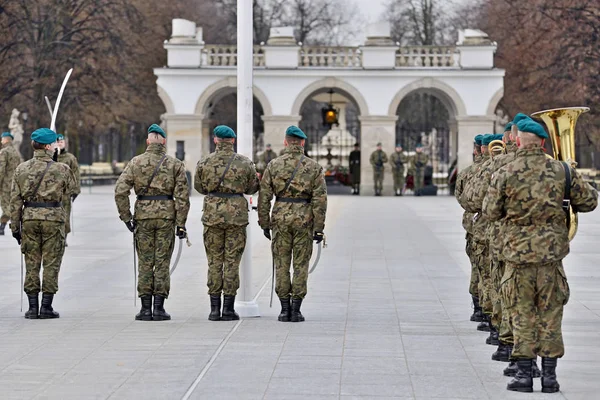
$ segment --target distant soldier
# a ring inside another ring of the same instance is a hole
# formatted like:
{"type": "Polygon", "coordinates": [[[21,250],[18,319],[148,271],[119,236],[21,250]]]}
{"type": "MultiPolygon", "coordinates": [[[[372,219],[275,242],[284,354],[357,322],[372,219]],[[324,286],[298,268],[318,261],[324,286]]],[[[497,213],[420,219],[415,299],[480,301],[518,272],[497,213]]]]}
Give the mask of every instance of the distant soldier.
{"type": "Polygon", "coordinates": [[[377,142],[377,147],[375,151],[371,154],[370,158],[370,162],[373,167],[374,179],[374,188],[375,196],[381,196],[382,191],[383,187],[384,174],[385,170],[385,165],[388,161],[387,155],[382,149],[382,144],[377,142]]]}
{"type": "Polygon", "coordinates": [[[266,237],[271,241],[271,229],[273,233],[272,254],[276,271],[276,292],[280,300],[282,308],[278,320],[284,322],[301,322],[305,319],[301,312],[301,304],[307,293],[307,284],[309,264],[312,253],[312,241],[319,243],[323,240],[327,205],[327,190],[322,167],[315,161],[305,156],[303,147],[307,138],[303,131],[295,126],[290,126],[285,133],[285,153],[270,163],[266,170],[261,182],[258,203],[259,223],[266,237]],[[290,265],[293,259],[293,282],[290,277],[290,265]],[[271,200],[275,195],[275,203],[271,214],[271,200]]]}
{"type": "Polygon", "coordinates": [[[361,157],[360,144],[356,143],[354,146],[354,150],[350,152],[349,157],[349,170],[352,188],[352,195],[359,195],[360,191],[361,167],[361,157]]]}
{"type": "Polygon", "coordinates": [[[52,161],[57,134],[48,128],[42,128],[33,132],[31,136],[34,155],[32,159],[19,165],[14,174],[11,192],[11,228],[13,236],[21,246],[21,251],[25,256],[26,272],[24,289],[29,301],[29,309],[25,314],[26,319],[41,319],[59,318],[59,313],[55,312],[52,306],[53,298],[58,290],[58,277],[64,252],[66,215],[61,202],[67,194],[71,192],[75,184],[73,174],[66,165],[52,161]],[[40,271],[43,262],[43,282],[40,286],[40,271]],[[42,291],[42,301],[40,310],[38,294],[42,291]]]}
{"type": "Polygon", "coordinates": [[[401,145],[397,145],[394,153],[390,157],[390,162],[392,169],[394,184],[394,192],[396,196],[401,196],[404,194],[402,192],[404,187],[405,181],[405,166],[409,163],[409,158],[403,151],[401,145]]]}
{"type": "MultiPolygon", "coordinates": [[[[68,194],[63,201],[63,206],[65,210],[67,218],[66,220],[65,231],[66,237],[71,231],[71,223],[70,219],[71,211],[71,202],[74,202],[80,193],[80,168],[76,157],[71,153],[67,152],[66,147],[66,142],[64,136],[58,133],[57,146],[59,150],[58,161],[69,166],[75,178],[75,184],[72,193],[68,194]]],[[[67,246],[67,242],[65,239],[65,246],[67,246]]]]}
{"type": "Polygon", "coordinates": [[[164,301],[168,298],[170,290],[170,263],[176,236],[180,239],[185,239],[188,235],[185,227],[190,206],[188,185],[183,162],[166,154],[166,134],[158,125],[154,124],[148,128],[147,147],[146,152],[132,159],[119,177],[115,189],[115,200],[120,218],[134,235],[134,240],[139,260],[138,271],[138,295],[141,299],[141,311],[135,316],[135,320],[170,320],[171,316],[164,310],[164,301]],[[134,215],[131,214],[129,197],[132,187],[137,196],[134,215]],[[154,294],[154,304],[151,303],[154,294]]]}
{"type": "Polygon", "coordinates": [[[1,136],[0,165],[0,206],[2,210],[0,221],[0,236],[4,235],[6,225],[10,219],[9,212],[11,189],[12,182],[14,173],[17,167],[22,161],[19,151],[13,146],[13,138],[12,134],[8,132],[4,132],[1,136]]]}
{"type": "Polygon", "coordinates": [[[514,344],[512,355],[517,364],[516,377],[508,383],[507,389],[512,391],[533,392],[532,368],[534,360],[538,355],[542,357],[542,393],[557,393],[560,388],[556,378],[557,359],[565,355],[561,327],[564,306],[569,300],[570,292],[562,260],[569,252],[568,228],[563,203],[566,198],[576,212],[589,212],[595,209],[598,203],[598,193],[568,164],[548,158],[543,150],[544,140],[549,137],[543,127],[532,119],[525,119],[517,123],[518,131],[517,141],[518,149],[515,159],[493,173],[491,184],[483,203],[483,215],[490,221],[498,221],[504,218],[504,233],[502,255],[506,264],[501,286],[507,312],[511,314],[513,324],[514,344]]]}
{"type": "Polygon", "coordinates": [[[240,284],[239,275],[239,265],[246,245],[246,228],[249,222],[248,215],[248,203],[243,194],[251,195],[257,192],[259,183],[254,163],[248,158],[234,152],[235,132],[228,126],[220,125],[214,128],[216,151],[208,155],[198,163],[195,174],[194,187],[200,193],[205,195],[202,222],[204,226],[204,242],[208,263],[208,277],[207,282],[211,305],[211,311],[208,319],[212,321],[223,321],[240,320],[234,308],[235,298],[240,284]],[[221,314],[221,294],[223,294],[223,309],[221,314]]]}
{"type": "Polygon", "coordinates": [[[277,154],[272,150],[271,145],[272,144],[267,144],[265,150],[258,158],[258,163],[256,167],[260,175],[262,175],[263,174],[266,167],[269,163],[269,162],[277,157],[277,154]]]}
{"type": "Polygon", "coordinates": [[[420,196],[424,183],[424,179],[425,169],[429,160],[429,156],[422,152],[423,149],[421,144],[416,144],[416,154],[413,156],[412,161],[414,172],[414,191],[415,195],[420,196]]]}

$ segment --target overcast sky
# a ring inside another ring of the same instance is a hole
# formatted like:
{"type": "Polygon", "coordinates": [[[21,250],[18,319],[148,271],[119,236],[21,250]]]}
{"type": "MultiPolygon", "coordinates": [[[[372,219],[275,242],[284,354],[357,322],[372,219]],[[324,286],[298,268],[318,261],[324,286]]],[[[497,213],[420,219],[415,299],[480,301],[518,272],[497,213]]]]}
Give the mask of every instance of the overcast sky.
{"type": "Polygon", "coordinates": [[[354,0],[357,5],[361,11],[363,15],[368,22],[377,22],[384,10],[384,4],[385,0],[354,0]]]}

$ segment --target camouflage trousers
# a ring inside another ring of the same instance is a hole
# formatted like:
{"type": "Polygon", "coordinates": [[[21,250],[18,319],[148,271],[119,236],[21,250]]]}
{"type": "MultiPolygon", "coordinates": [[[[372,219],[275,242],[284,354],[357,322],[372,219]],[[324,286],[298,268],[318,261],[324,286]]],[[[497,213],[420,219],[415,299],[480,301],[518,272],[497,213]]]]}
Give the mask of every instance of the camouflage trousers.
{"type": "Polygon", "coordinates": [[[466,245],[465,249],[466,253],[469,258],[471,266],[471,271],[469,289],[470,294],[475,297],[479,297],[479,273],[475,257],[473,250],[474,241],[471,233],[467,233],[465,238],[466,240],[466,245]]]}
{"type": "Polygon", "coordinates": [[[398,170],[394,169],[393,174],[394,186],[394,190],[395,192],[402,191],[404,187],[405,181],[404,170],[402,167],[402,169],[398,169],[398,170]]]}
{"type": "Polygon", "coordinates": [[[170,263],[175,241],[175,224],[174,220],[156,219],[136,220],[136,230],[135,234],[138,259],[138,296],[151,295],[158,295],[168,298],[170,290],[170,263]]]}
{"type": "Polygon", "coordinates": [[[1,196],[0,197],[0,206],[2,211],[0,219],[0,223],[2,223],[6,224],[9,222],[10,218],[9,214],[10,196],[10,190],[5,193],[3,192],[1,196]]]}
{"type": "Polygon", "coordinates": [[[492,287],[491,270],[489,256],[489,252],[487,242],[481,242],[473,241],[473,256],[479,275],[478,289],[480,306],[481,306],[485,314],[491,315],[493,310],[493,305],[491,295],[492,287]]]}
{"type": "Polygon", "coordinates": [[[381,193],[383,189],[384,173],[384,172],[383,168],[379,170],[375,168],[374,171],[374,189],[375,193],[381,193]]]}
{"type": "Polygon", "coordinates": [[[51,221],[31,220],[33,221],[24,221],[22,225],[22,239],[21,250],[25,257],[26,273],[24,284],[24,292],[30,295],[36,295],[41,291],[48,294],[55,294],[58,290],[58,277],[63,257],[65,240],[64,223],[51,221]],[[43,280],[40,285],[40,271],[43,264],[43,280]]]}
{"type": "Polygon", "coordinates": [[[416,192],[424,187],[424,169],[416,169],[414,175],[414,191],[416,192]]]}
{"type": "Polygon", "coordinates": [[[223,224],[214,226],[204,226],[204,242],[208,263],[208,275],[207,280],[208,294],[219,296],[222,294],[228,296],[235,296],[240,285],[239,272],[239,267],[245,247],[246,241],[246,226],[223,224]]]}
{"type": "Polygon", "coordinates": [[[308,228],[297,229],[289,226],[276,226],[273,230],[272,253],[276,271],[276,292],[279,298],[286,298],[290,297],[302,299],[306,296],[309,265],[313,249],[313,237],[312,230],[308,228]],[[290,276],[290,267],[293,259],[293,281],[290,276]]]}
{"type": "Polygon", "coordinates": [[[515,264],[507,262],[501,284],[502,295],[505,303],[505,311],[511,315],[513,325],[514,345],[512,359],[531,359],[537,356],[559,358],[564,355],[564,347],[561,328],[563,313],[563,307],[568,303],[570,292],[566,276],[561,261],[542,264],[515,264]]]}
{"type": "Polygon", "coordinates": [[[63,207],[65,211],[66,216],[65,229],[65,234],[67,234],[68,235],[71,231],[71,208],[72,206],[71,201],[71,197],[69,196],[65,196],[62,201],[63,207]]]}

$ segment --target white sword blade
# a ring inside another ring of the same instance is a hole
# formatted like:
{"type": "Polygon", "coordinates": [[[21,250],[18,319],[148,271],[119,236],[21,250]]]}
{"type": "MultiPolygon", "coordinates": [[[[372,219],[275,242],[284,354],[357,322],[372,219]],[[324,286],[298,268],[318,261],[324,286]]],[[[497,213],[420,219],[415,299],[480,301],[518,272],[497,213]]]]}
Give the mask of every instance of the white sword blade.
{"type": "Polygon", "coordinates": [[[55,126],[57,114],[58,109],[67,83],[73,70],[73,68],[71,68],[67,73],[63,82],[58,96],[56,102],[53,113],[52,114],[52,119],[50,129],[56,132],[55,126]]]}
{"type": "Polygon", "coordinates": [[[50,100],[49,99],[46,95],[45,97],[45,99],[50,115],[51,120],[52,122],[53,112],[50,100]]]}

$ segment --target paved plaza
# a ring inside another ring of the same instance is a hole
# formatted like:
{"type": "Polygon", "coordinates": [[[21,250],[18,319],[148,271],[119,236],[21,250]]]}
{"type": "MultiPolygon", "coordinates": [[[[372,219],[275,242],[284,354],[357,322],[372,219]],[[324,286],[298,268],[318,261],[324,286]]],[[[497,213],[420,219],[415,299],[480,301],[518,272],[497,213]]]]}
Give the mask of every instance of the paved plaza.
{"type": "Polygon", "coordinates": [[[271,262],[268,243],[256,223],[256,213],[252,212],[253,286],[263,316],[234,322],[208,322],[209,304],[206,285],[206,259],[202,241],[201,196],[193,196],[188,228],[193,247],[184,249],[182,259],[171,281],[171,295],[165,305],[174,320],[165,322],[136,322],[133,317],[140,307],[134,307],[132,236],[118,218],[110,186],[84,191],[74,204],[75,222],[60,274],[60,289],[53,304],[62,317],[57,320],[25,320],[19,311],[20,251],[11,236],[0,237],[0,399],[333,399],[597,399],[600,392],[600,212],[580,216],[580,229],[564,266],[571,286],[571,299],[565,310],[564,329],[566,353],[557,370],[563,392],[552,395],[540,394],[540,379],[535,379],[533,395],[506,392],[507,379],[501,375],[506,364],[490,360],[494,347],[485,344],[485,333],[475,331],[467,289],[470,267],[465,253],[460,209],[453,197],[368,197],[330,196],[326,231],[329,247],[323,250],[321,262],[309,279],[309,293],[303,308],[305,323],[278,323],[279,303],[269,308],[271,262]]]}

